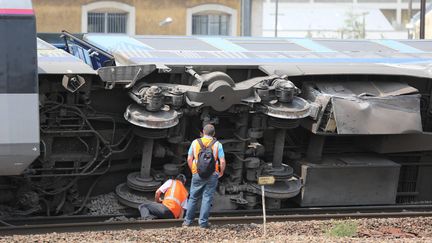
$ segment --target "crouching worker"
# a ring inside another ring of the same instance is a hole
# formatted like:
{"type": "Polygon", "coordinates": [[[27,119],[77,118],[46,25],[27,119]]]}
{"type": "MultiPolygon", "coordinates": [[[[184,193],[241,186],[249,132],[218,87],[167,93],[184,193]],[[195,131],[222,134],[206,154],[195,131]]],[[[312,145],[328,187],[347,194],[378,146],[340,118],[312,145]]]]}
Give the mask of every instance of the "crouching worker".
{"type": "Polygon", "coordinates": [[[155,193],[155,202],[143,203],[138,208],[140,212],[142,218],[152,218],[167,219],[182,218],[187,205],[187,200],[188,194],[187,190],[184,185],[186,181],[186,177],[182,174],[180,174],[174,179],[170,179],[165,182],[155,193]],[[161,194],[165,194],[163,200],[161,200],[161,194]]]}

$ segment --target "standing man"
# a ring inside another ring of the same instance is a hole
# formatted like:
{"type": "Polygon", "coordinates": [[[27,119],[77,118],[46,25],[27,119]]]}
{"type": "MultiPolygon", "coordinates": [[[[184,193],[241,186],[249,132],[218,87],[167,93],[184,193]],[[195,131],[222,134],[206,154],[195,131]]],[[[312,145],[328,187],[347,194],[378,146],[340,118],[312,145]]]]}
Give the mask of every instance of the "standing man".
{"type": "Polygon", "coordinates": [[[193,223],[196,206],[199,198],[202,197],[201,207],[200,211],[199,222],[200,227],[205,228],[209,228],[210,224],[208,221],[209,213],[218,182],[218,180],[224,173],[226,165],[225,157],[222,144],[214,138],[215,132],[214,125],[208,124],[203,128],[203,137],[193,141],[189,149],[187,161],[192,173],[192,180],[190,190],[190,195],[185,219],[182,226],[189,226],[193,223]]]}
{"type": "Polygon", "coordinates": [[[184,209],[186,209],[188,193],[184,185],[186,181],[186,177],[182,174],[180,174],[174,179],[170,179],[165,182],[155,193],[155,202],[145,203],[141,204],[138,208],[140,212],[142,218],[146,218],[150,216],[154,216],[155,218],[166,219],[177,219],[183,217],[184,209]],[[161,194],[164,193],[164,198],[165,199],[161,200],[161,194]]]}

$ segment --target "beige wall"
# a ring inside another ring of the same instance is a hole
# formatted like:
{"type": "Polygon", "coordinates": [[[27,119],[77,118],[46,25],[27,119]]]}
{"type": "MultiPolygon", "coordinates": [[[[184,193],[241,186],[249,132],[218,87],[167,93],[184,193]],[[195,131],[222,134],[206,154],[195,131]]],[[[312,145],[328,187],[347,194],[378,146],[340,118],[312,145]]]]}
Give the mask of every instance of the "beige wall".
{"type": "MultiPolygon", "coordinates": [[[[237,28],[236,33],[240,34],[240,18],[241,0],[117,0],[115,1],[125,3],[135,7],[136,15],[136,26],[135,33],[149,35],[186,35],[186,14],[187,8],[194,7],[203,4],[221,4],[237,10],[237,28]],[[170,24],[165,26],[159,26],[159,22],[167,17],[171,17],[174,21],[170,24]]],[[[98,2],[93,0],[33,0],[33,6],[35,10],[37,22],[37,28],[38,32],[58,32],[62,30],[67,30],[73,33],[81,32],[81,6],[89,3],[98,2]]]]}

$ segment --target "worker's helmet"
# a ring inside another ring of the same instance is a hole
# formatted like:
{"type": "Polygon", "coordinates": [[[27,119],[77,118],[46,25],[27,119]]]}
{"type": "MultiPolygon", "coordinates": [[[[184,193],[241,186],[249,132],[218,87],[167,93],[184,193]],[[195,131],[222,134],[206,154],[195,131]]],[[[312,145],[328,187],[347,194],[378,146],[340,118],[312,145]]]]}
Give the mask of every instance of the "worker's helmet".
{"type": "Polygon", "coordinates": [[[177,174],[176,180],[180,180],[184,185],[186,182],[186,176],[183,174],[179,174],[178,176],[177,174]]]}

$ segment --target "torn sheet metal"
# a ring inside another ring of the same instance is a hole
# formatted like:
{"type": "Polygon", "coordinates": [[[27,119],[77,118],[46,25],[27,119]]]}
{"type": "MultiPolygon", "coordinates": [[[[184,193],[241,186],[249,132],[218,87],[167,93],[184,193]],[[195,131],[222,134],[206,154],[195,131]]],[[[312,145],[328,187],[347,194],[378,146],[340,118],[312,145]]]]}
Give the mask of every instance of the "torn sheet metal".
{"type": "Polygon", "coordinates": [[[263,65],[259,66],[259,69],[269,75],[283,75],[294,76],[317,75],[386,75],[409,76],[424,78],[432,78],[432,66],[429,62],[417,63],[405,63],[401,64],[380,62],[382,63],[373,62],[359,63],[354,63],[347,59],[346,62],[332,63],[319,62],[313,63],[296,63],[269,65],[263,65]]]}
{"type": "Polygon", "coordinates": [[[41,74],[92,74],[96,75],[96,71],[86,64],[80,59],[68,53],[63,50],[59,49],[44,41],[38,38],[37,41],[38,68],[38,73],[41,74]]]}
{"type": "Polygon", "coordinates": [[[303,124],[314,133],[322,134],[396,134],[417,133],[422,132],[420,109],[420,96],[415,88],[403,83],[397,82],[329,82],[305,83],[303,90],[303,96],[321,108],[309,121],[303,124]]]}
{"type": "Polygon", "coordinates": [[[158,68],[156,65],[132,65],[130,66],[103,67],[97,70],[97,72],[100,77],[102,81],[106,82],[109,89],[113,89],[116,84],[125,84],[127,88],[131,88],[137,81],[146,76],[158,68]]]}
{"type": "Polygon", "coordinates": [[[387,97],[408,94],[413,94],[418,92],[418,90],[404,83],[400,82],[387,82],[357,81],[334,81],[330,82],[318,82],[314,85],[323,93],[335,96],[348,97],[360,97],[358,96],[367,97],[387,97]]]}

